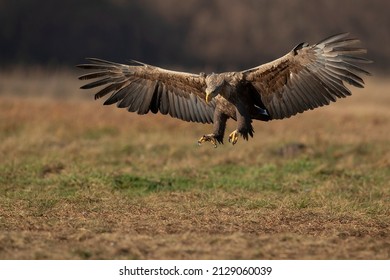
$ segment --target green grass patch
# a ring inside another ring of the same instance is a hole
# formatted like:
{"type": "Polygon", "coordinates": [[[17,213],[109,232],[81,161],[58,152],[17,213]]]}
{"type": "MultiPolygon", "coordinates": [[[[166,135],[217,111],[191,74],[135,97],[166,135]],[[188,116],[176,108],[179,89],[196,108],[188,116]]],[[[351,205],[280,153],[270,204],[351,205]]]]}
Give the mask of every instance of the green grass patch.
{"type": "Polygon", "coordinates": [[[213,180],[209,180],[206,184],[209,188],[214,188],[216,187],[230,189],[241,188],[246,190],[255,191],[296,192],[297,188],[303,190],[313,184],[316,180],[312,173],[315,168],[317,163],[305,158],[288,161],[285,161],[281,163],[271,163],[258,166],[222,165],[213,167],[206,176],[209,178],[213,178],[213,180]]]}

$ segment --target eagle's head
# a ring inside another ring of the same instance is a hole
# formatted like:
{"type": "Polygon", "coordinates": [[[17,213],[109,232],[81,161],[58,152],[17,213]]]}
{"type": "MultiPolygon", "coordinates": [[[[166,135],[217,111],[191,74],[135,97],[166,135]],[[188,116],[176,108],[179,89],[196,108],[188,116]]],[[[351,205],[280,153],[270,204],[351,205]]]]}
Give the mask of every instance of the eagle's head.
{"type": "Polygon", "coordinates": [[[206,77],[206,91],[205,89],[206,95],[206,101],[207,103],[211,101],[214,97],[221,93],[225,84],[225,80],[223,76],[223,75],[212,73],[206,77]]]}

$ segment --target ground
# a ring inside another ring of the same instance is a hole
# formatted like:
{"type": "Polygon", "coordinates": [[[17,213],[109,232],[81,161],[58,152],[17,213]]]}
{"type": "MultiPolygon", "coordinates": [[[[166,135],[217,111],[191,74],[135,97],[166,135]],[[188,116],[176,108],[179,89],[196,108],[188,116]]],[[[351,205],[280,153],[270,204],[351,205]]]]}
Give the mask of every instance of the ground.
{"type": "MultiPolygon", "coordinates": [[[[254,122],[255,136],[247,142],[241,139],[234,147],[227,143],[215,149],[211,144],[197,145],[197,138],[212,131],[212,126],[184,122],[159,115],[139,116],[93,100],[92,93],[78,90],[80,85],[71,74],[33,75],[22,80],[13,73],[0,78],[0,259],[390,259],[390,107],[389,83],[384,79],[370,79],[365,90],[353,89],[353,96],[322,108],[280,121],[254,122]]],[[[227,132],[236,129],[231,121],[227,132]]]]}

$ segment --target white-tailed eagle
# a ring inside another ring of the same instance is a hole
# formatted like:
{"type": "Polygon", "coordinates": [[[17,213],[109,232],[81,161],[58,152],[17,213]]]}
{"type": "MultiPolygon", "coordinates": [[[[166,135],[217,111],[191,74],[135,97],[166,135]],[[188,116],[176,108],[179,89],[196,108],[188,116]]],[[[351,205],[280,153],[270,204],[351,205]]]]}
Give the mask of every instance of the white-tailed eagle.
{"type": "Polygon", "coordinates": [[[364,82],[361,76],[370,74],[358,65],[371,62],[362,56],[367,50],[358,46],[359,39],[350,38],[348,32],[329,37],[314,45],[303,43],[299,44],[284,56],[271,62],[244,71],[206,74],[195,74],[168,70],[132,60],[130,65],[116,63],[89,57],[88,62],[77,66],[93,71],[78,78],[82,80],[96,79],[80,88],[87,89],[103,86],[95,95],[95,99],[111,94],[104,104],[108,105],[116,103],[118,108],[127,108],[128,111],[143,114],[150,112],[168,114],[172,117],[187,121],[214,124],[213,133],[204,135],[198,140],[199,144],[208,141],[216,145],[223,142],[227,119],[231,118],[237,121],[237,128],[229,136],[228,141],[235,145],[240,135],[247,140],[249,136],[253,137],[252,119],[266,121],[286,118],[325,105],[352,94],[345,84],[346,83],[363,89],[364,82]]]}

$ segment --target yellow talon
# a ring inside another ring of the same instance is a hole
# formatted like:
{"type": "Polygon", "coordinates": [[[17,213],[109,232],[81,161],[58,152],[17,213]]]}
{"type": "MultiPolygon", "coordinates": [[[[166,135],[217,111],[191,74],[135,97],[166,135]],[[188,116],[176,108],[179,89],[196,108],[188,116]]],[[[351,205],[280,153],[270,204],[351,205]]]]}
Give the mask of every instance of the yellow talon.
{"type": "Polygon", "coordinates": [[[235,145],[237,143],[238,139],[238,135],[239,135],[237,131],[238,130],[235,130],[230,134],[228,139],[231,144],[232,142],[232,145],[235,145]]]}
{"type": "Polygon", "coordinates": [[[207,135],[203,135],[198,141],[198,145],[200,145],[204,142],[210,142],[214,145],[215,149],[217,146],[217,142],[213,134],[209,134],[207,135]]]}

